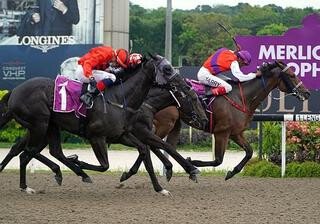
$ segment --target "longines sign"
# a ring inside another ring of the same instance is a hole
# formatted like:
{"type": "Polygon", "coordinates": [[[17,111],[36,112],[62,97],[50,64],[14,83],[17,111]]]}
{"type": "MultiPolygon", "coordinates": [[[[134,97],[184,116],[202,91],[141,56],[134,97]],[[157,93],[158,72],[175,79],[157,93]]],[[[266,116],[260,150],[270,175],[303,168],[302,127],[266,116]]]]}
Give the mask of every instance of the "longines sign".
{"type": "Polygon", "coordinates": [[[309,89],[320,89],[320,16],[317,14],[313,14],[304,18],[302,23],[303,23],[301,28],[294,28],[290,29],[282,36],[237,36],[236,39],[241,48],[249,51],[252,55],[252,61],[251,65],[244,68],[244,72],[255,71],[259,65],[260,65],[264,62],[279,60],[287,63],[300,78],[304,84],[309,89]]]}

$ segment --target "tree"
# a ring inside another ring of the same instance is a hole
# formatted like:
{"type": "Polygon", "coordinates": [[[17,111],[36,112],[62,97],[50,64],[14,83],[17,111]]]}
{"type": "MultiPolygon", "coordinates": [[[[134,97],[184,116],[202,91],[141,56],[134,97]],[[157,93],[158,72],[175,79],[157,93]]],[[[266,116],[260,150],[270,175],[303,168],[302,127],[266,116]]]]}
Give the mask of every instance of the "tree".
{"type": "Polygon", "coordinates": [[[289,28],[285,26],[281,23],[279,24],[272,24],[264,26],[262,29],[257,32],[257,35],[283,35],[288,29],[289,28]]]}

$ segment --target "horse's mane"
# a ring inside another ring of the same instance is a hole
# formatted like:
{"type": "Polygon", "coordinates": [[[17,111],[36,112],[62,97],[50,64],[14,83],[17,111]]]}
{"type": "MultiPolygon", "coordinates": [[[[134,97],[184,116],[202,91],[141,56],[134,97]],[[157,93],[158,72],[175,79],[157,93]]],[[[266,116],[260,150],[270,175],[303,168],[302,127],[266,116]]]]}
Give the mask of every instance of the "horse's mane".
{"type": "Polygon", "coordinates": [[[270,62],[263,63],[259,68],[259,69],[262,73],[264,75],[268,75],[271,70],[278,66],[278,64],[280,64],[284,65],[286,64],[281,61],[274,61],[270,63],[270,62]]]}

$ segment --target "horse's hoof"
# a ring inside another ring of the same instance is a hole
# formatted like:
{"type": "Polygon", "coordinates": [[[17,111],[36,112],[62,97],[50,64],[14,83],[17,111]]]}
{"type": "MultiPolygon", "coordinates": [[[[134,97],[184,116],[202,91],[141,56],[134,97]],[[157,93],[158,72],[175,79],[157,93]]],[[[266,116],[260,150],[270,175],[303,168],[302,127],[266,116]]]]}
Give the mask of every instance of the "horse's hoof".
{"type": "Polygon", "coordinates": [[[4,168],[2,164],[0,164],[0,172],[2,172],[4,168]]]}
{"type": "Polygon", "coordinates": [[[197,168],[195,169],[190,172],[189,179],[195,182],[196,183],[198,183],[197,176],[199,173],[200,175],[200,170],[198,170],[197,168]]]}
{"type": "Polygon", "coordinates": [[[166,178],[168,183],[170,181],[172,177],[172,172],[173,174],[172,169],[166,169],[166,178]]]}
{"type": "Polygon", "coordinates": [[[28,194],[36,194],[36,191],[34,189],[27,187],[24,189],[21,188],[21,192],[24,192],[28,194]]]}
{"type": "Polygon", "coordinates": [[[63,179],[62,175],[55,175],[54,177],[57,184],[60,186],[62,185],[62,181],[63,179]]]}
{"type": "Polygon", "coordinates": [[[85,177],[82,177],[82,181],[86,183],[93,183],[93,182],[89,176],[85,177]]]}
{"type": "Polygon", "coordinates": [[[119,183],[119,185],[118,185],[114,188],[120,189],[124,187],[125,185],[123,183],[119,183]]]}
{"type": "Polygon", "coordinates": [[[76,162],[78,161],[78,155],[74,154],[66,157],[69,161],[76,162]]]}
{"type": "Polygon", "coordinates": [[[168,191],[164,189],[160,191],[159,192],[159,193],[165,196],[168,196],[172,198],[173,197],[171,193],[168,191]]]}
{"type": "Polygon", "coordinates": [[[233,172],[232,171],[228,171],[226,176],[225,179],[226,181],[234,176],[233,172]]]}
{"type": "Polygon", "coordinates": [[[130,177],[128,172],[123,172],[120,178],[120,182],[122,182],[126,180],[130,177]]]}

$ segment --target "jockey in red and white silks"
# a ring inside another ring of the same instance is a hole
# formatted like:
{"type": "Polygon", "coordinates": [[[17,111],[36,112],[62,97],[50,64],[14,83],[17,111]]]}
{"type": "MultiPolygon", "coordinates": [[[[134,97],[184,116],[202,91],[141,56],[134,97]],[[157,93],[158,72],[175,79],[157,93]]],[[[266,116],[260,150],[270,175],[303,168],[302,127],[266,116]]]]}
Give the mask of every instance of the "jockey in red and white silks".
{"type": "Polygon", "coordinates": [[[115,50],[108,46],[103,46],[99,47],[92,48],[89,52],[79,59],[78,63],[82,66],[82,70],[77,68],[77,75],[80,81],[84,82],[88,82],[92,76],[97,82],[97,87],[101,92],[106,88],[104,87],[109,87],[115,82],[116,78],[113,74],[106,71],[112,62],[118,67],[127,68],[129,61],[129,55],[126,50],[122,49],[115,50]]]}
{"type": "Polygon", "coordinates": [[[222,73],[229,78],[237,80],[241,82],[247,81],[255,78],[261,75],[259,71],[257,75],[256,73],[243,74],[240,68],[245,65],[249,65],[251,61],[251,56],[249,52],[244,50],[236,52],[234,52],[225,48],[221,48],[209,57],[204,63],[200,69],[197,75],[200,82],[207,85],[212,86],[211,91],[213,95],[222,95],[231,91],[232,90],[232,86],[217,76],[218,74],[222,73]],[[228,71],[232,71],[228,73],[228,71]]]}

